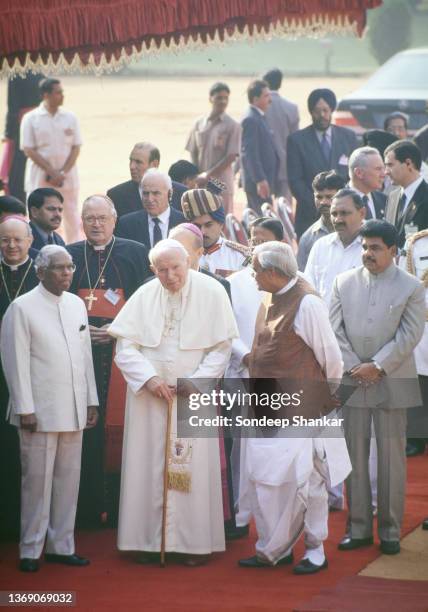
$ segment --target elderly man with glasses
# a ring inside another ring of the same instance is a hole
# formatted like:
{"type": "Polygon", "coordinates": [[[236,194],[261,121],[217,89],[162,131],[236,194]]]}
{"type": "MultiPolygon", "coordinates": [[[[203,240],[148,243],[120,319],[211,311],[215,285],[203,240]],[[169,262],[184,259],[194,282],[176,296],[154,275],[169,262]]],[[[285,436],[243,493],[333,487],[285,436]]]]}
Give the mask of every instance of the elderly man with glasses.
{"type": "Polygon", "coordinates": [[[20,570],[33,573],[39,569],[39,558],[46,542],[45,561],[73,566],[85,566],[90,562],[74,553],[74,526],[80,475],[80,468],[83,428],[95,426],[98,416],[97,408],[98,402],[92,360],[87,313],[81,300],[68,292],[75,267],[70,256],[64,248],[56,245],[48,245],[41,250],[35,261],[39,285],[27,293],[16,298],[9,307],[3,319],[0,345],[3,367],[10,394],[9,409],[10,423],[18,427],[22,473],[21,487],[22,505],[20,544],[20,570]]]}
{"type": "Polygon", "coordinates": [[[77,519],[77,525],[87,527],[96,527],[100,525],[101,515],[107,511],[109,523],[114,525],[117,520],[123,422],[126,389],[124,381],[116,368],[112,368],[113,340],[107,333],[107,329],[126,301],[151,274],[147,249],[143,244],[113,235],[117,216],[113,201],[106,195],[93,195],[85,200],[82,207],[82,222],[86,240],[66,246],[77,267],[70,290],[84,300],[88,314],[95,373],[100,406],[100,418],[96,428],[86,432],[83,441],[82,467],[77,519]]]}

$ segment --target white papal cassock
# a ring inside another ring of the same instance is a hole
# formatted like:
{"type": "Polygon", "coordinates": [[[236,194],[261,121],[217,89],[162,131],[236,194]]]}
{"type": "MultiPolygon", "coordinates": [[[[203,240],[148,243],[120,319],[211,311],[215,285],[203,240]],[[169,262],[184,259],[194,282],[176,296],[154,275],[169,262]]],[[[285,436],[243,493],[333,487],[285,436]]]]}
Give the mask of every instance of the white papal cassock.
{"type": "MultiPolygon", "coordinates": [[[[128,383],[124,438],[118,537],[118,547],[123,550],[159,551],[161,542],[161,523],[163,499],[163,477],[167,406],[165,401],[152,396],[143,386],[152,376],[159,376],[170,385],[177,385],[177,378],[214,378],[222,376],[230,356],[232,339],[237,335],[236,325],[226,292],[218,282],[198,272],[190,270],[186,284],[180,292],[173,294],[164,289],[157,278],[142,286],[127,303],[108,331],[117,338],[116,362],[128,383]]],[[[194,554],[204,554],[225,550],[219,446],[218,438],[178,439],[176,425],[176,406],[174,401],[172,424],[170,469],[184,470],[191,474],[190,492],[169,489],[168,496],[166,527],[166,551],[194,554]]]]}

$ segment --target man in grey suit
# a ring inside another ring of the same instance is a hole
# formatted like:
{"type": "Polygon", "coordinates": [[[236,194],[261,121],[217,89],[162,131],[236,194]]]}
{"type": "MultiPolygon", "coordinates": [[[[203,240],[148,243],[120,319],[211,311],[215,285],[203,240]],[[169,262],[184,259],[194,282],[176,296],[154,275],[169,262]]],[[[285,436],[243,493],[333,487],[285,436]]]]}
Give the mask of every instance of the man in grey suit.
{"type": "Polygon", "coordinates": [[[261,205],[265,202],[271,202],[271,196],[275,192],[278,163],[278,157],[273,138],[273,134],[267,122],[265,114],[271,102],[271,95],[267,82],[260,80],[255,80],[250,83],[247,89],[247,95],[250,106],[241,123],[242,127],[241,148],[241,176],[242,184],[247,196],[248,206],[257,212],[258,216],[262,216],[261,205]]]}
{"type": "Polygon", "coordinates": [[[273,133],[273,138],[279,160],[278,170],[276,182],[276,195],[285,197],[291,199],[291,194],[288,183],[286,156],[286,149],[288,136],[299,129],[299,115],[298,106],[281,96],[277,91],[281,88],[283,73],[277,68],[269,71],[262,77],[267,83],[270,89],[271,97],[271,103],[266,112],[266,119],[273,133]]]}
{"type": "Polygon", "coordinates": [[[347,533],[339,545],[339,550],[353,550],[373,543],[372,529],[373,517],[368,465],[372,419],[374,426],[378,451],[378,530],[381,551],[385,554],[396,554],[400,552],[400,531],[404,508],[406,476],[406,409],[421,403],[413,351],[423,334],[425,322],[425,290],[419,280],[397,267],[394,261],[397,252],[398,234],[394,226],[384,221],[371,220],[367,222],[361,231],[363,252],[363,266],[339,275],[335,281],[330,309],[330,319],[341,349],[344,362],[345,380],[357,388],[344,407],[345,435],[352,464],[352,471],[346,482],[349,508],[348,527],[347,533]]]}
{"type": "Polygon", "coordinates": [[[297,202],[295,229],[299,237],[318,217],[313,198],[312,187],[312,182],[315,176],[322,171],[335,170],[346,179],[348,178],[348,163],[350,154],[358,146],[356,136],[352,130],[331,124],[332,114],[336,106],[336,95],[329,89],[316,89],[308,96],[308,108],[312,118],[312,124],[290,135],[287,142],[287,165],[290,189],[297,202]]]}

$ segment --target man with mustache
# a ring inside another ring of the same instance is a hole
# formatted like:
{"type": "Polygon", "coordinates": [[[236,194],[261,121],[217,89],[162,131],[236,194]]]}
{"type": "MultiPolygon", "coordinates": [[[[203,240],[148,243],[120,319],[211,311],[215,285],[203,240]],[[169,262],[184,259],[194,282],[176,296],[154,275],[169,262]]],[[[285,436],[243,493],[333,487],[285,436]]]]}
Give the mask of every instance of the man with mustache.
{"type": "Polygon", "coordinates": [[[341,189],[333,199],[330,211],[334,232],[319,239],[312,247],[304,273],[306,278],[313,286],[328,305],[329,305],[333,284],[337,274],[361,265],[361,238],[359,234],[363,224],[366,210],[361,197],[354,191],[350,189],[341,189]]]}
{"type": "Polygon", "coordinates": [[[287,164],[290,188],[297,202],[295,227],[298,238],[316,220],[317,214],[312,195],[311,183],[316,175],[322,171],[335,170],[344,178],[348,178],[348,163],[350,154],[357,146],[357,140],[355,134],[352,130],[340,126],[332,125],[332,114],[336,107],[336,96],[331,89],[313,89],[308,98],[308,109],[311,115],[312,121],[311,125],[290,134],[287,140],[287,164]]]}
{"type": "Polygon", "coordinates": [[[426,310],[424,288],[420,281],[395,265],[399,235],[395,227],[388,222],[370,220],[361,231],[364,265],[339,275],[334,283],[330,309],[330,319],[342,353],[346,381],[357,383],[357,388],[344,407],[345,435],[353,469],[346,481],[349,512],[347,532],[339,545],[340,550],[348,551],[373,544],[373,518],[368,465],[372,422],[374,426],[378,451],[378,517],[377,526],[381,552],[392,555],[400,552],[400,531],[404,508],[406,477],[406,408],[420,405],[421,401],[413,352],[424,331],[426,310]]]}
{"type": "Polygon", "coordinates": [[[345,187],[346,180],[335,171],[332,170],[318,173],[315,177],[312,183],[312,187],[314,194],[314,201],[320,218],[311,225],[303,234],[300,239],[297,257],[298,266],[300,271],[304,271],[310,251],[314,243],[320,238],[334,231],[330,216],[330,209],[333,198],[339,190],[345,187]]]}
{"type": "Polygon", "coordinates": [[[40,188],[35,190],[29,195],[28,204],[30,219],[30,225],[33,236],[32,248],[38,250],[49,244],[56,244],[65,247],[65,243],[61,236],[55,231],[60,227],[62,220],[64,198],[60,192],[52,188],[40,188]]]}

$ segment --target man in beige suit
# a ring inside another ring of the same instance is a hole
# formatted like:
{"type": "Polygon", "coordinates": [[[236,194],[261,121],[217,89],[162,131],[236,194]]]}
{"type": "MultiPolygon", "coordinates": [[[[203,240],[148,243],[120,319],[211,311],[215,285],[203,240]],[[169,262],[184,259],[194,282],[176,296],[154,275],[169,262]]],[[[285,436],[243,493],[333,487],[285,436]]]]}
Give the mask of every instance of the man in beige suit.
{"type": "Polygon", "coordinates": [[[352,471],[346,482],[349,508],[348,532],[339,545],[339,550],[350,550],[373,544],[371,494],[368,468],[371,426],[373,421],[378,450],[378,531],[381,551],[386,554],[397,554],[400,550],[400,530],[404,507],[406,475],[405,451],[406,441],[406,409],[421,403],[413,351],[423,334],[425,322],[425,291],[419,280],[397,267],[394,262],[397,249],[398,233],[394,226],[384,221],[370,220],[362,229],[363,266],[340,274],[335,280],[330,309],[330,318],[342,352],[346,378],[358,387],[344,407],[345,435],[352,464],[352,471]]]}
{"type": "Polygon", "coordinates": [[[88,565],[89,561],[75,554],[74,543],[74,526],[80,476],[80,469],[83,428],[95,426],[98,416],[97,409],[98,401],[92,361],[91,347],[86,307],[81,299],[67,292],[75,269],[71,257],[63,247],[49,244],[42,249],[36,259],[35,264],[40,283],[37,287],[13,301],[6,312],[2,325],[0,345],[2,362],[10,394],[9,415],[11,424],[18,427],[19,433],[22,474],[21,488],[22,504],[20,547],[20,570],[33,573],[39,569],[39,559],[46,540],[46,561],[76,566],[88,565]]]}

